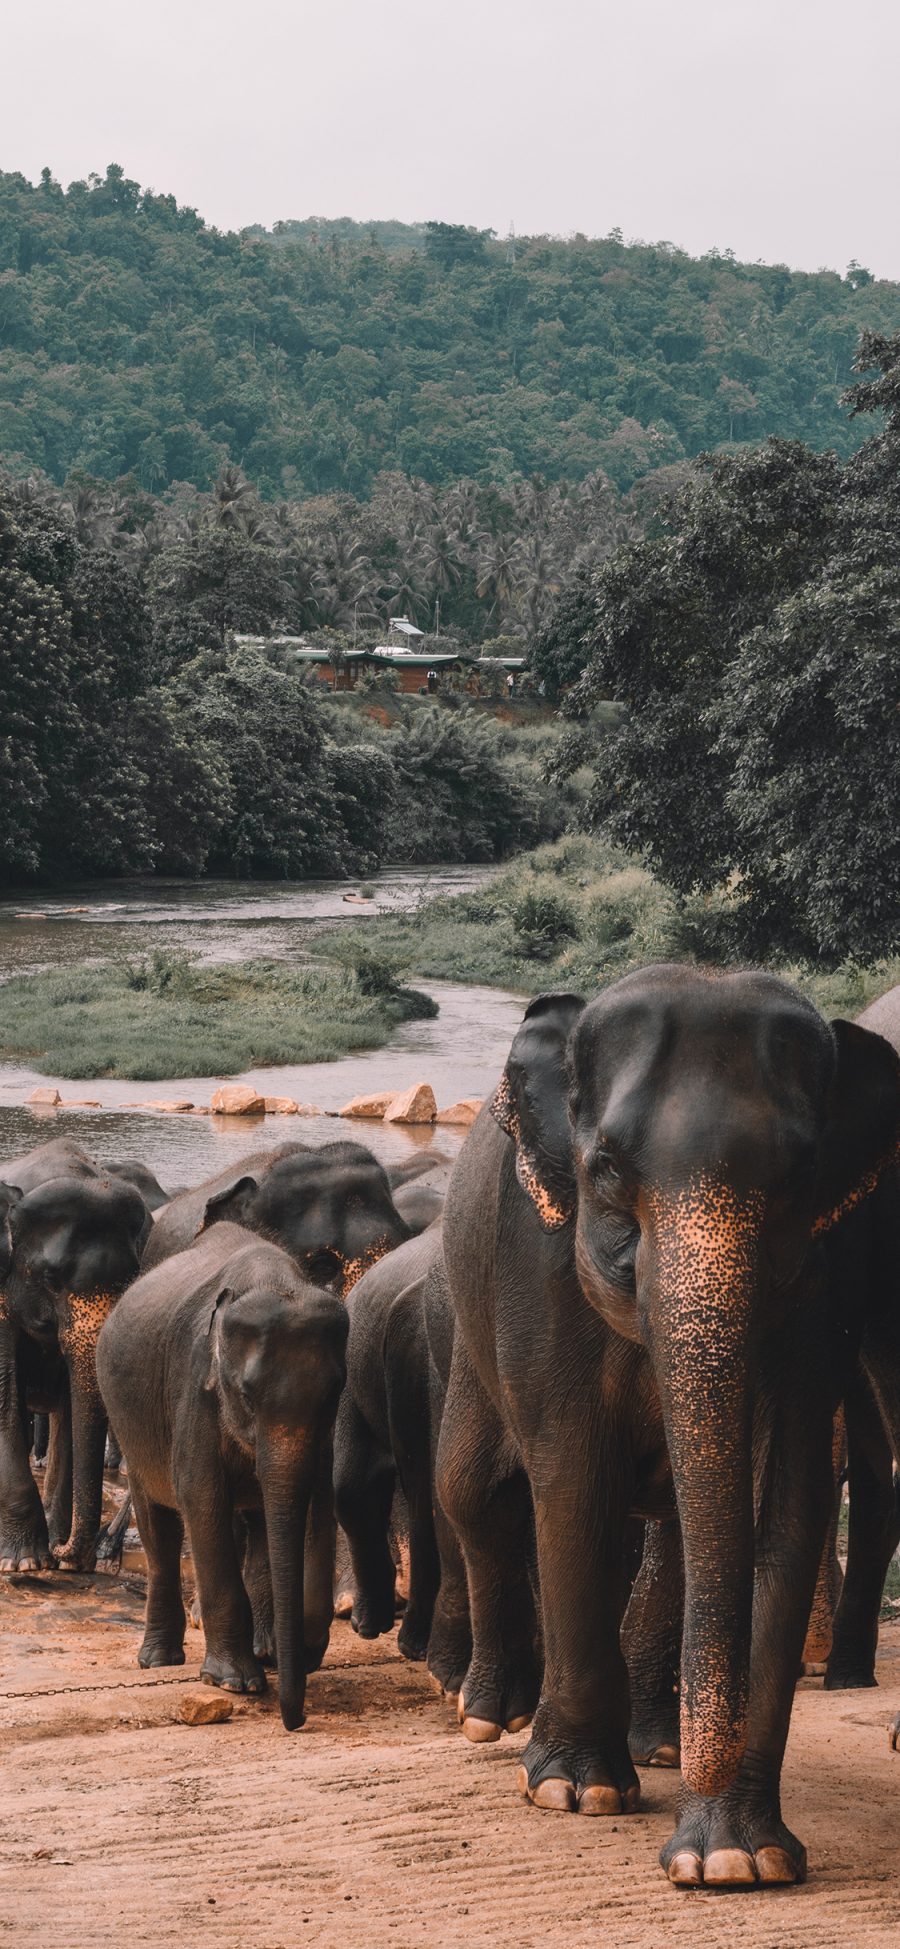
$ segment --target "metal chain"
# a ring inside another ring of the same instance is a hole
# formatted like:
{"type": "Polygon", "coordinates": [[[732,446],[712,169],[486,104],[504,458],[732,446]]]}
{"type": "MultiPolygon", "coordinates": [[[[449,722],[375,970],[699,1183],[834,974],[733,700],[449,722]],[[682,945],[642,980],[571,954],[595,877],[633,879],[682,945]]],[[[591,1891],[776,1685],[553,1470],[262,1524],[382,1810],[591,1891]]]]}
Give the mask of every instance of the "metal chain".
{"type": "MultiPolygon", "coordinates": [[[[203,1683],[199,1671],[171,1678],[138,1679],[130,1681],[114,1681],[103,1684],[76,1685],[25,1691],[0,1692],[0,1700],[22,1701],[40,1698],[130,1690],[141,1690],[156,1687],[203,1683]]],[[[354,1661],[346,1661],[339,1663],[334,1663],[322,1668],[327,1674],[351,1670],[371,1671],[374,1667],[354,1661]]],[[[388,1658],[376,1661],[381,1667],[402,1663],[399,1658],[388,1658]]],[[[245,1695],[257,1697],[262,1695],[245,1695]]]]}

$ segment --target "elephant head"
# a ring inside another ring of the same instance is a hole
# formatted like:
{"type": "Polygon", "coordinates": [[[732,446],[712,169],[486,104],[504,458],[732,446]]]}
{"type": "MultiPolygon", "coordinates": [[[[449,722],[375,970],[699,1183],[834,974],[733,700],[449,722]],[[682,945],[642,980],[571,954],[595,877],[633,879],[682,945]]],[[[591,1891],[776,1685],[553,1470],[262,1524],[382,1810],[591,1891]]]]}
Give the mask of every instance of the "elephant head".
{"type": "MultiPolygon", "coordinates": [[[[224,1431],[252,1458],[262,1491],[273,1590],[281,1717],[288,1731],[303,1725],[308,1652],[317,1663],[327,1638],[333,1610],[333,1519],[331,1513],[332,1435],[339,1396],[344,1383],[348,1316],[339,1299],[297,1279],[295,1291],[285,1292],[261,1285],[242,1292],[230,1284],[211,1294],[204,1387],[217,1394],[224,1431]]],[[[229,1278],[240,1274],[240,1260],[229,1268],[229,1278]]]]}
{"type": "Polygon", "coordinates": [[[753,1575],[752,1419],[760,1340],[800,1279],[816,1276],[817,1237],[868,1194],[900,1142],[900,1063],[889,1044],[848,1023],[827,1024],[802,997],[776,978],[752,972],[715,976],[693,968],[662,966],[626,976],[585,1007],[569,996],[543,997],[527,1011],[493,1108],[516,1146],[516,1174],[546,1231],[566,1232],[585,1296],[616,1332],[646,1346],[658,1389],[684,1542],[686,1589],[681,1698],[683,1774],[688,1785],[701,1794],[721,1793],[735,1778],[746,1744],[753,1575]]]}
{"type": "Polygon", "coordinates": [[[395,1207],[386,1174],[371,1153],[358,1143],[341,1142],[307,1150],[295,1147],[247,1172],[237,1168],[231,1182],[217,1187],[206,1203],[200,1230],[224,1220],[243,1225],[286,1250],[313,1283],[346,1296],[369,1266],[412,1235],[395,1207]]]}
{"type": "Polygon", "coordinates": [[[141,1252],[153,1220],[133,1185],[94,1176],[52,1178],[19,1197],[5,1186],[7,1206],[3,1255],[6,1260],[6,1303],[11,1319],[52,1358],[60,1353],[68,1373],[73,1445],[73,1515],[71,1536],[57,1551],[61,1567],[92,1568],[101,1508],[106,1416],[97,1381],[95,1355],[98,1334],[115,1302],[139,1271],[141,1252]]]}

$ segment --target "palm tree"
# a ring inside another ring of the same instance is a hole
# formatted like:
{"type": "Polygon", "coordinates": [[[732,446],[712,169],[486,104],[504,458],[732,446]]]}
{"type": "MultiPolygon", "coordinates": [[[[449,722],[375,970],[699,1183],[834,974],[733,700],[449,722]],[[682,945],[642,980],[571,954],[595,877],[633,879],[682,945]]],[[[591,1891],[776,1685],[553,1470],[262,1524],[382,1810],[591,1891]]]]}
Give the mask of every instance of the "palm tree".
{"type": "Polygon", "coordinates": [[[228,527],[236,525],[238,514],[244,511],[248,502],[256,498],[255,490],[240,468],[234,462],[226,462],[222,467],[211,491],[211,518],[214,525],[228,527]]]}

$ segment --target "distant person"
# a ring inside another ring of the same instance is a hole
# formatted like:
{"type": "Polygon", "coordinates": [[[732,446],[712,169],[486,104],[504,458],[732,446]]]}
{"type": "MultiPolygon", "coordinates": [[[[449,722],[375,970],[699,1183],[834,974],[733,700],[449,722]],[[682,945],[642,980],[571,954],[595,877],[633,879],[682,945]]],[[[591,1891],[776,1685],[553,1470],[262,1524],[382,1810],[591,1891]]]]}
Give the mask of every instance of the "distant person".
{"type": "Polygon", "coordinates": [[[515,685],[515,677],[513,672],[509,672],[506,679],[507,690],[509,699],[513,696],[515,685]]]}
{"type": "Polygon", "coordinates": [[[427,673],[427,687],[429,694],[434,694],[437,688],[438,676],[436,669],[430,668],[427,673]]]}

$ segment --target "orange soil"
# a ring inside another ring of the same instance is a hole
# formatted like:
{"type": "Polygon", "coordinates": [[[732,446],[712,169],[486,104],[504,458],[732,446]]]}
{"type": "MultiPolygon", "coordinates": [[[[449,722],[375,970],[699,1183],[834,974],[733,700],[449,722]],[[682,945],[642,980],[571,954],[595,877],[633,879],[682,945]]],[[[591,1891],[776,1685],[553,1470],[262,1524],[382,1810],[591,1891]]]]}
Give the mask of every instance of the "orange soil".
{"type": "Polygon", "coordinates": [[[211,1945],[211,1949],[425,1949],[599,1949],[707,1949],[833,1949],[897,1943],[900,1926],[900,1754],[891,1754],[884,1727],[900,1706],[900,1622],[883,1630],[881,1690],[827,1695],[807,1680],[798,1692],[785,1779],[785,1816],[810,1847],[810,1882],[802,1889],[743,1895],[683,1894],[670,1889],[655,1862],[670,1827],[678,1781],[670,1773],[644,1772],[645,1810],[636,1816],[588,1820],[530,1810],[515,1794],[516,1760],[527,1734],[475,1749],[459,1735],[452,1708],[433,1694],[423,1669],[402,1663],[391,1640],[362,1646],[345,1622],[335,1624],[326,1667],[310,1680],[308,1725],[293,1736],[283,1732],[274,1702],[237,1702],[230,1723],[191,1730],[177,1721],[178,1707],[200,1662],[203,1638],[189,1630],[185,1673],[138,1674],[135,1661],[143,1602],[134,1583],[51,1575],[0,1580],[2,1812],[0,1851],[0,1940],[22,1949],[211,1945]]]}

